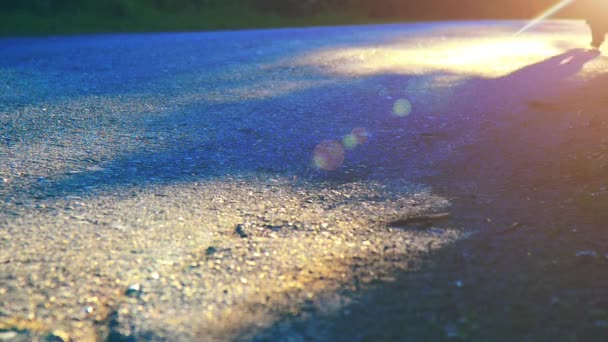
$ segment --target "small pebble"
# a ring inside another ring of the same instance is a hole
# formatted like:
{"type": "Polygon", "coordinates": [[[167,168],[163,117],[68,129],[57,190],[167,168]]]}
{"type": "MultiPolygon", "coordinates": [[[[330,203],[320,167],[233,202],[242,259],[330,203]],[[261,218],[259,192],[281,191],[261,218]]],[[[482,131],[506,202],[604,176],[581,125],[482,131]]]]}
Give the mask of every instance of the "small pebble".
{"type": "Polygon", "coordinates": [[[140,294],[141,290],[141,285],[138,283],[133,284],[129,285],[125,293],[127,296],[134,297],[140,294]]]}
{"type": "Polygon", "coordinates": [[[245,238],[249,236],[248,235],[243,224],[238,224],[236,227],[235,231],[241,238],[245,238]]]}

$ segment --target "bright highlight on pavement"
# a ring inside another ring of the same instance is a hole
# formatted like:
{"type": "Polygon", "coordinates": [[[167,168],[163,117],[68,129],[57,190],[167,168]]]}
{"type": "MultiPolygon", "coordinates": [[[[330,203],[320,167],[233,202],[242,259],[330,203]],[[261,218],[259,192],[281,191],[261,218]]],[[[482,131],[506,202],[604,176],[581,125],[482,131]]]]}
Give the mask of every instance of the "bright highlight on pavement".
{"type": "MultiPolygon", "coordinates": [[[[416,75],[427,75],[431,73],[457,75],[460,79],[471,75],[491,78],[502,77],[529,65],[559,54],[570,48],[576,48],[587,43],[588,32],[582,23],[570,23],[565,21],[558,24],[569,30],[561,29],[560,34],[542,34],[535,32],[517,37],[512,34],[519,26],[505,24],[499,29],[480,31],[478,36],[452,36],[444,40],[436,39],[429,40],[425,45],[418,45],[416,41],[404,39],[380,46],[367,47],[363,46],[333,48],[312,53],[299,59],[296,65],[315,66],[327,73],[350,76],[365,76],[381,74],[416,75]]],[[[480,30],[487,29],[480,26],[480,30]]]]}

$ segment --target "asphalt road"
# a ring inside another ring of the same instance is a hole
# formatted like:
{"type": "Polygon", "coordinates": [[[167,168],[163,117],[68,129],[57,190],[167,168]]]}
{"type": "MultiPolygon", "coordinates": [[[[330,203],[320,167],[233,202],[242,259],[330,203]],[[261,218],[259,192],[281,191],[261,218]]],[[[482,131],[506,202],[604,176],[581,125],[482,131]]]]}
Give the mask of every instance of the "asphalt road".
{"type": "MultiPolygon", "coordinates": [[[[551,109],[551,100],[575,93],[607,70],[606,58],[585,50],[588,38],[583,22],[553,20],[515,37],[523,22],[469,22],[173,34],[142,34],[0,39],[0,336],[0,340],[23,341],[50,338],[80,341],[109,340],[252,340],[481,339],[494,336],[492,331],[509,331],[514,339],[559,336],[563,331],[536,324],[546,312],[518,307],[507,314],[493,305],[492,288],[504,290],[504,283],[488,280],[472,290],[465,278],[477,272],[488,275],[488,268],[454,262],[449,270],[438,267],[442,250],[466,250],[472,236],[491,234],[513,225],[513,217],[501,213],[515,196],[496,196],[495,182],[507,177],[492,148],[478,151],[483,162],[462,159],[467,148],[488,143],[488,135],[502,141],[532,108],[551,109]],[[451,218],[414,226],[407,218],[451,211],[451,218]],[[512,311],[527,317],[522,330],[512,329],[512,311]],[[462,196],[475,193],[481,204],[462,204],[462,196]],[[424,299],[400,303],[404,291],[424,299]],[[471,165],[471,171],[456,171],[455,166],[471,165]],[[490,313],[472,307],[490,307],[490,313]]],[[[525,123],[538,129],[521,141],[557,142],[556,131],[525,123]]],[[[592,337],[602,336],[608,318],[594,312],[592,337]]],[[[572,339],[580,338],[587,324],[566,325],[572,339]]],[[[598,258],[608,251],[599,248],[578,250],[598,258]]],[[[492,252],[474,252],[490,260],[492,252]]],[[[505,274],[519,272],[515,264],[505,274]]]]}

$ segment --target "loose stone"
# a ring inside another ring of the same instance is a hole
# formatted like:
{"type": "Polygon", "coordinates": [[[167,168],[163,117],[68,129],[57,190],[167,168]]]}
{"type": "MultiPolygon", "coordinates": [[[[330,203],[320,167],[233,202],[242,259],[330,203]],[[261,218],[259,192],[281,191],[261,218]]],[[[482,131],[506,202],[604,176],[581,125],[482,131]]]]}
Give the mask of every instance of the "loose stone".
{"type": "Polygon", "coordinates": [[[248,235],[245,228],[243,224],[238,224],[236,227],[235,231],[241,238],[245,238],[249,236],[248,235]]]}

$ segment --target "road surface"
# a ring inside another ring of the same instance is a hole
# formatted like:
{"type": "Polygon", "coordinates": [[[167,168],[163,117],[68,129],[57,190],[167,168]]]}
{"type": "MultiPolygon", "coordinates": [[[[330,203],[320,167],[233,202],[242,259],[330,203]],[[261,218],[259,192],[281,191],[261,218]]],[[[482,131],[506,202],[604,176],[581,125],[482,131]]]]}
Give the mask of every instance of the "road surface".
{"type": "Polygon", "coordinates": [[[79,341],[166,340],[451,340],[603,340],[608,334],[607,240],[602,232],[607,191],[604,178],[606,58],[586,48],[588,37],[583,21],[549,21],[520,36],[513,35],[526,23],[488,21],[199,33],[134,34],[35,38],[2,38],[0,44],[0,340],[23,341],[50,338],[79,341]],[[449,213],[449,219],[434,220],[432,215],[449,213]]]}

